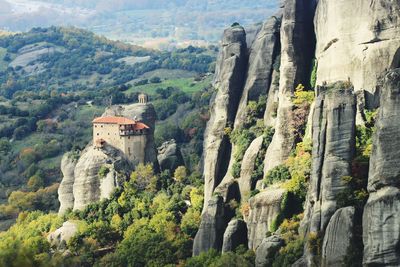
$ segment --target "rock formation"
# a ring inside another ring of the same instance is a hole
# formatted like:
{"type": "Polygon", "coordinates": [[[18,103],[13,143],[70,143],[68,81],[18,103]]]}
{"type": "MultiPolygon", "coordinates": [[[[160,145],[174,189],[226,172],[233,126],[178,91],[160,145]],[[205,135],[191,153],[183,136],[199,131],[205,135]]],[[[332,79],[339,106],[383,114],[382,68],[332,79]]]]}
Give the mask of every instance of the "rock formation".
{"type": "Polygon", "coordinates": [[[229,223],[226,229],[223,237],[223,241],[222,252],[226,252],[233,251],[240,245],[247,245],[247,228],[246,223],[242,220],[234,219],[229,222],[229,223]]]}
{"type": "Polygon", "coordinates": [[[76,223],[69,221],[67,221],[63,223],[62,227],[61,227],[57,229],[53,232],[48,235],[47,239],[52,247],[58,250],[65,250],[67,246],[67,242],[78,232],[78,227],[76,223]]]}
{"type": "Polygon", "coordinates": [[[280,24],[280,17],[276,17],[274,16],[265,22],[260,30],[251,46],[249,54],[247,76],[241,97],[234,125],[235,128],[242,125],[246,115],[245,113],[248,101],[257,101],[261,95],[267,95],[270,88],[273,69],[273,65],[277,56],[280,52],[280,42],[279,38],[280,24]]]}
{"type": "Polygon", "coordinates": [[[247,63],[247,51],[245,30],[240,26],[234,26],[225,30],[223,37],[221,50],[218,58],[213,86],[218,89],[211,107],[211,116],[205,133],[204,148],[204,168],[205,194],[204,203],[208,203],[214,189],[219,183],[225,174],[227,167],[227,163],[226,156],[230,154],[230,146],[228,138],[224,131],[226,127],[233,124],[240,98],[239,98],[243,89],[244,75],[247,63]]]}
{"type": "Polygon", "coordinates": [[[246,219],[248,230],[248,238],[249,242],[248,247],[251,249],[256,250],[268,232],[271,231],[271,227],[273,223],[277,218],[281,211],[281,206],[284,196],[286,192],[284,189],[276,189],[272,188],[264,191],[249,199],[249,206],[250,204],[249,214],[246,219]]]}
{"type": "MultiPolygon", "coordinates": [[[[233,227],[227,224],[233,217],[232,211],[226,208],[232,200],[239,202],[248,235],[248,248],[256,251],[256,266],[272,266],[276,252],[287,243],[283,242],[284,228],[277,229],[285,205],[290,191],[290,183],[276,183],[265,188],[263,181],[252,181],[253,172],[264,168],[263,175],[278,165],[290,167],[288,159],[299,141],[307,139],[312,141],[311,173],[304,205],[304,215],[297,234],[304,239],[304,255],[294,262],[293,266],[340,266],[353,256],[356,263],[363,257],[363,266],[400,266],[400,260],[400,203],[400,68],[400,15],[400,2],[387,0],[376,1],[284,0],[281,14],[265,22],[255,38],[249,38],[248,60],[242,56],[241,73],[226,56],[230,46],[225,35],[222,50],[217,66],[215,87],[219,90],[212,101],[211,118],[205,134],[204,155],[205,201],[201,226],[196,236],[194,247],[195,255],[210,248],[222,249],[223,232],[230,238],[233,227]],[[241,129],[249,117],[246,110],[249,101],[253,101],[265,95],[267,99],[264,114],[264,126],[274,128],[274,135],[266,151],[263,165],[258,162],[260,153],[266,146],[258,134],[252,137],[244,154],[240,158],[240,175],[233,176],[232,172],[238,146],[229,142],[229,131],[241,129]],[[316,81],[316,97],[306,120],[307,128],[300,133],[296,127],[298,92],[294,90],[300,84],[310,90],[311,80],[316,81]],[[356,152],[356,139],[370,142],[369,136],[363,136],[363,130],[370,131],[376,121],[372,152],[369,164],[368,187],[369,198],[364,207],[367,173],[357,167],[367,169],[368,161],[358,162],[368,158],[370,150],[359,153],[363,145],[358,143],[356,152]],[[371,120],[374,109],[379,107],[379,116],[371,120]],[[345,200],[342,193],[353,190],[345,200]],[[234,72],[239,82],[232,83],[234,72]],[[208,202],[214,193],[219,198],[208,202]],[[312,62],[315,57],[317,63],[312,71],[312,62]],[[271,238],[266,236],[268,231],[273,231],[271,238]],[[357,244],[361,238],[365,246],[357,244]],[[355,180],[359,188],[354,189],[355,180]],[[352,182],[345,182],[344,177],[352,182]]],[[[236,42],[234,47],[244,47],[244,37],[238,46],[236,42]]],[[[232,27],[224,33],[232,37],[232,27]]],[[[244,33],[242,28],[236,32],[244,33]]]]}
{"type": "Polygon", "coordinates": [[[224,202],[223,198],[219,196],[215,196],[210,199],[206,208],[202,215],[201,219],[201,223],[198,231],[194,240],[193,247],[193,255],[197,255],[212,248],[218,250],[222,250],[224,232],[227,225],[227,222],[224,216],[224,202]]]}
{"type": "Polygon", "coordinates": [[[161,171],[166,170],[171,170],[172,172],[179,166],[180,166],[184,165],[183,158],[180,150],[175,140],[173,139],[171,140],[163,143],[158,149],[158,155],[157,157],[159,166],[161,171]]]}
{"type": "MultiPolygon", "coordinates": [[[[346,188],[346,184],[343,182],[342,177],[347,176],[351,176],[351,162],[355,153],[355,132],[356,100],[352,88],[343,88],[343,84],[339,83],[326,88],[321,89],[322,91],[316,100],[313,117],[313,131],[312,169],[311,178],[305,206],[305,217],[303,221],[304,233],[319,233],[323,232],[337,208],[337,195],[346,188]]],[[[311,265],[312,255],[310,255],[310,263],[311,265]]]]}
{"type": "Polygon", "coordinates": [[[280,236],[272,235],[274,236],[266,237],[264,238],[261,243],[258,247],[256,251],[255,267],[259,267],[270,266],[272,265],[272,260],[275,254],[284,244],[284,240],[279,237],[280,236]]]}
{"type": "Polygon", "coordinates": [[[399,25],[400,21],[399,2],[390,0],[372,1],[357,0],[353,1],[340,0],[336,1],[319,0],[315,18],[315,31],[317,39],[316,56],[318,63],[317,82],[320,86],[324,82],[333,82],[350,79],[356,91],[365,90],[370,93],[366,100],[367,106],[372,107],[377,106],[373,98],[379,77],[389,68],[399,67],[400,61],[399,45],[400,39],[400,30],[399,25]]]}
{"type": "Polygon", "coordinates": [[[315,40],[312,20],[316,4],[316,0],[284,0],[283,15],[281,29],[281,56],[278,100],[277,117],[275,127],[275,134],[265,156],[264,173],[266,173],[274,167],[283,163],[288,157],[295,144],[295,138],[294,130],[292,126],[293,122],[292,113],[293,106],[291,98],[296,87],[300,84],[308,87],[310,77],[312,60],[314,51],[315,40]]]}
{"type": "MultiPolygon", "coordinates": [[[[60,205],[59,214],[63,214],[68,208],[78,209],[82,209],[89,204],[111,196],[114,190],[129,176],[131,171],[134,170],[135,164],[129,161],[127,157],[119,150],[111,146],[106,144],[101,148],[90,143],[79,155],[75,152],[68,153],[63,157],[61,167],[63,175],[63,179],[58,190],[60,205]],[[102,174],[99,173],[102,168],[102,174]]],[[[142,121],[151,127],[151,132],[146,136],[147,140],[144,153],[145,157],[147,163],[154,163],[155,168],[158,168],[155,146],[154,145],[154,131],[156,116],[154,108],[151,104],[133,104],[122,106],[111,106],[105,111],[104,116],[113,116],[118,115],[142,121]]]]}
{"type": "Polygon", "coordinates": [[[82,209],[89,204],[105,198],[109,198],[116,187],[120,186],[123,181],[118,179],[120,177],[127,178],[133,169],[133,165],[119,150],[107,145],[103,146],[105,147],[99,148],[92,146],[87,147],[82,153],[75,167],[74,174],[75,177],[73,187],[74,205],[73,210],[82,209]],[[105,173],[101,175],[100,170],[101,168],[105,168],[105,173]]]}
{"type": "Polygon", "coordinates": [[[400,96],[400,69],[395,69],[386,74],[381,88],[380,107],[377,119],[376,130],[373,140],[373,147],[370,162],[368,189],[370,196],[367,203],[364,208],[363,221],[364,266],[400,266],[400,255],[398,250],[400,243],[400,192],[399,188],[400,184],[400,96]]]}
{"type": "Polygon", "coordinates": [[[74,172],[77,161],[77,159],[73,152],[64,154],[61,163],[61,169],[63,176],[62,181],[60,184],[58,191],[58,196],[60,204],[59,215],[65,213],[68,209],[72,209],[74,205],[73,185],[75,180],[74,172]]]}
{"type": "Polygon", "coordinates": [[[343,260],[348,253],[349,248],[353,237],[354,225],[355,207],[347,207],[337,210],[332,217],[326,229],[322,244],[322,255],[321,266],[325,267],[334,266],[343,266],[343,260]]]}

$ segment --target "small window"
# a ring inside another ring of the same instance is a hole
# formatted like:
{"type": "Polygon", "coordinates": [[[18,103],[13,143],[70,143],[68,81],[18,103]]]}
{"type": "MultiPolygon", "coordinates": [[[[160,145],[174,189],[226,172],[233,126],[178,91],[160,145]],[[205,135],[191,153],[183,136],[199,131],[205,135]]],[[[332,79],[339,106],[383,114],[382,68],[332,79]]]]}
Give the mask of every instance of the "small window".
{"type": "Polygon", "coordinates": [[[130,139],[130,136],[128,136],[128,139],[130,139]]]}
{"type": "Polygon", "coordinates": [[[101,128],[103,128],[103,125],[101,125],[101,128]]]}
{"type": "Polygon", "coordinates": [[[99,133],[97,133],[97,136],[99,136],[99,133]]]}
{"type": "Polygon", "coordinates": [[[93,126],[96,128],[97,128],[97,125],[93,126]]]}

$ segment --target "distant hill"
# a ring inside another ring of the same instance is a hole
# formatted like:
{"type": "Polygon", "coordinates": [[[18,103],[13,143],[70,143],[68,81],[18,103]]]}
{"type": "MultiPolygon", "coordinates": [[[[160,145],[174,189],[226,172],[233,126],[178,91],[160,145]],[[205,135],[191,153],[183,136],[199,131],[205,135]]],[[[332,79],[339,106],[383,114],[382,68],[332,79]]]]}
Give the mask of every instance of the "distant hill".
{"type": "Polygon", "coordinates": [[[14,93],[21,90],[28,91],[55,90],[62,92],[85,90],[91,90],[123,85],[137,79],[144,73],[162,68],[167,69],[179,69],[201,73],[209,72],[209,64],[213,62],[215,56],[206,49],[183,49],[172,52],[159,52],[150,50],[116,41],[111,41],[85,30],[74,28],[52,27],[48,28],[35,28],[25,33],[0,37],[0,95],[10,99],[14,93]]]}
{"type": "Polygon", "coordinates": [[[236,21],[247,26],[264,20],[277,10],[279,0],[256,1],[248,0],[243,1],[235,0],[176,0],[172,1],[158,0],[119,0],[115,1],[101,0],[78,1],[52,0],[39,0],[35,1],[21,0],[16,1],[6,0],[0,0],[0,28],[8,29],[14,31],[26,31],[33,27],[48,27],[52,25],[72,25],[87,29],[115,40],[122,40],[147,46],[161,48],[180,47],[189,44],[202,44],[219,42],[222,30],[236,21]]]}

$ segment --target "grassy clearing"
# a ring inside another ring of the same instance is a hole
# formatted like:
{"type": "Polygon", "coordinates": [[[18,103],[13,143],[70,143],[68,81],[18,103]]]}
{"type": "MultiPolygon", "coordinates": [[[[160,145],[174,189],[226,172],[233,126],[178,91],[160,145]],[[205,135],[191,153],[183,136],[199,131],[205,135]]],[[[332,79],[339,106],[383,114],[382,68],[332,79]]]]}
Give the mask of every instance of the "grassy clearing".
{"type": "Polygon", "coordinates": [[[154,83],[143,85],[138,86],[134,86],[125,93],[140,92],[153,93],[155,92],[157,88],[161,88],[174,87],[178,88],[183,91],[187,93],[191,93],[202,90],[204,88],[208,86],[211,82],[212,77],[207,77],[207,78],[199,82],[194,81],[194,78],[188,78],[170,79],[164,80],[160,83],[154,83]]]}

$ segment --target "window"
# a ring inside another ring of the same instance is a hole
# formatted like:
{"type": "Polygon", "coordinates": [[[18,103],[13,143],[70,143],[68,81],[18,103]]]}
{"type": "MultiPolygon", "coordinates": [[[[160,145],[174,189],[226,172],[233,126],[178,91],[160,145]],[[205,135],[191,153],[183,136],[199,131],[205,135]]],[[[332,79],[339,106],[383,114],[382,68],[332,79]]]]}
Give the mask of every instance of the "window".
{"type": "Polygon", "coordinates": [[[97,136],[99,136],[99,133],[97,133],[97,136]]]}
{"type": "Polygon", "coordinates": [[[129,157],[131,155],[131,151],[130,147],[128,147],[128,151],[129,157]]]}

